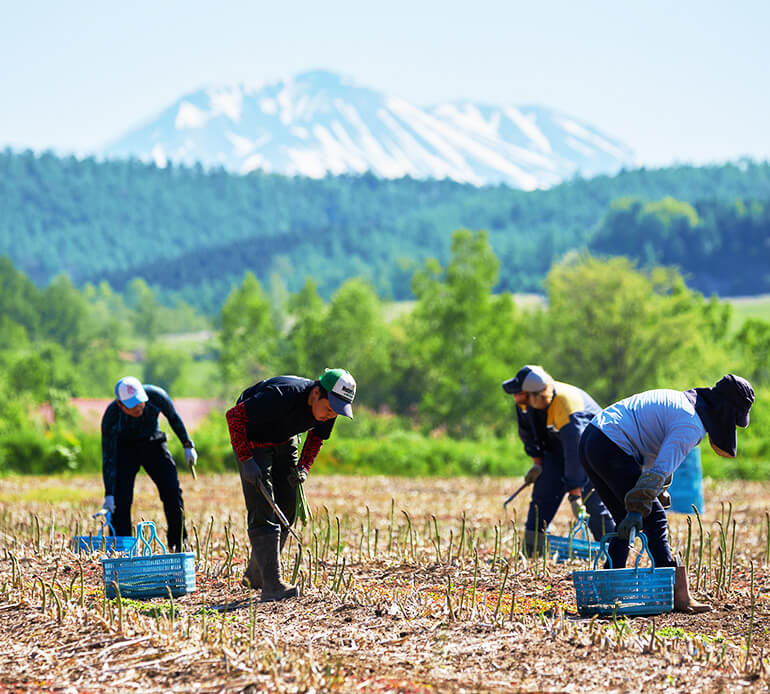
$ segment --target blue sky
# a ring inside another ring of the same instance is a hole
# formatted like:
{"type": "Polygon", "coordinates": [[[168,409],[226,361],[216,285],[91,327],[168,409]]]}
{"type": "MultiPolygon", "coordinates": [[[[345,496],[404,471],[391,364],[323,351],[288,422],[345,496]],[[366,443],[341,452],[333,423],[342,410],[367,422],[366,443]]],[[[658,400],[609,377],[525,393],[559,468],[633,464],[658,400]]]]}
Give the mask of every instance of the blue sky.
{"type": "Polygon", "coordinates": [[[677,162],[707,163],[746,156],[770,160],[770,2],[662,1],[626,2],[570,1],[446,2],[390,0],[386,2],[247,2],[200,3],[194,0],[29,2],[4,2],[0,25],[0,147],[90,152],[152,116],[185,93],[207,85],[269,81],[320,67],[350,75],[360,83],[423,105],[461,98],[492,104],[538,104],[558,109],[588,122],[633,147],[641,164],[665,165],[677,162]]]}

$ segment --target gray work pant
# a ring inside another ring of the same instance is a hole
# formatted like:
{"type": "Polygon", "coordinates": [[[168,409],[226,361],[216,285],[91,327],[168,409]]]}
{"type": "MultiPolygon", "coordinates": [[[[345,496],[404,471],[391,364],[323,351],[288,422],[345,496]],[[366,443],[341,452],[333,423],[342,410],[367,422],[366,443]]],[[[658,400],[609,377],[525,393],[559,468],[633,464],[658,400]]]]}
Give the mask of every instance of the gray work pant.
{"type": "MultiPolygon", "coordinates": [[[[296,512],[296,488],[290,485],[287,478],[290,470],[297,465],[299,457],[298,449],[299,437],[295,436],[286,443],[273,446],[255,448],[252,452],[255,461],[262,471],[266,488],[289,522],[293,524],[296,512]]],[[[257,487],[243,479],[241,470],[241,482],[248,515],[247,524],[250,535],[272,534],[278,530],[280,524],[276,515],[257,487]]]]}

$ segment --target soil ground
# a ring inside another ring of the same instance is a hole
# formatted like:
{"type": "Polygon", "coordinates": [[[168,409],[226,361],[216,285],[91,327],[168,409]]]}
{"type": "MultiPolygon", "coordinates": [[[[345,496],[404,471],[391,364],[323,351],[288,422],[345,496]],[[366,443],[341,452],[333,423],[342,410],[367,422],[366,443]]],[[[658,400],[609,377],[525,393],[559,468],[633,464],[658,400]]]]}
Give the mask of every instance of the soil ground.
{"type": "MultiPolygon", "coordinates": [[[[246,555],[244,510],[238,478],[232,475],[183,478],[191,550],[196,556],[197,591],[175,598],[106,600],[99,555],[72,554],[70,536],[95,528],[88,515],[101,504],[101,482],[95,477],[66,479],[6,478],[0,482],[0,692],[181,691],[381,692],[592,691],[770,691],[770,572],[768,568],[768,484],[706,483],[706,511],[701,518],[671,515],[671,543],[688,561],[691,586],[715,611],[698,616],[670,613],[647,618],[579,618],[570,573],[590,567],[582,562],[555,563],[550,557],[527,560],[519,552],[528,499],[526,491],[504,512],[502,502],[521,480],[310,477],[305,488],[315,519],[299,529],[304,543],[301,553],[292,539],[283,552],[285,578],[295,574],[303,592],[300,598],[279,603],[259,603],[259,591],[248,591],[240,585],[246,555]]],[[[154,519],[163,538],[164,516],[151,481],[139,476],[134,503],[134,519],[154,519]]],[[[572,518],[566,503],[552,524],[552,533],[566,536],[572,518]]]]}

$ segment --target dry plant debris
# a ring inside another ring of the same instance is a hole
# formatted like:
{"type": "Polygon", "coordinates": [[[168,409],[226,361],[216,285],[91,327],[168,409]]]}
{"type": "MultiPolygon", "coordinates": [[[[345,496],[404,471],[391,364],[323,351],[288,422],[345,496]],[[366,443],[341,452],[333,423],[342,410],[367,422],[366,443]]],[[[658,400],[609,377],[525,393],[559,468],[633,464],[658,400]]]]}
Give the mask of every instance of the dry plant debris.
{"type": "MultiPolygon", "coordinates": [[[[88,514],[99,506],[101,487],[98,478],[7,478],[0,485],[0,692],[184,691],[371,692],[604,691],[766,691],[770,686],[770,518],[767,501],[770,484],[708,483],[706,512],[701,517],[672,515],[672,543],[688,564],[691,584],[716,610],[699,616],[673,614],[631,619],[582,619],[577,616],[570,571],[587,566],[579,562],[556,564],[550,557],[525,558],[521,552],[523,518],[529,500],[522,495],[505,513],[501,504],[518,480],[311,477],[306,489],[314,516],[309,525],[298,527],[304,546],[290,540],[283,554],[284,575],[302,585],[300,599],[264,604],[239,585],[247,553],[244,510],[236,475],[202,477],[184,488],[191,548],[196,554],[197,592],[174,599],[105,599],[99,554],[73,554],[70,537],[95,529],[88,514]]],[[[138,479],[133,516],[162,522],[162,509],[150,481],[138,479]]],[[[554,520],[554,533],[567,534],[571,518],[567,507],[554,520]]]]}

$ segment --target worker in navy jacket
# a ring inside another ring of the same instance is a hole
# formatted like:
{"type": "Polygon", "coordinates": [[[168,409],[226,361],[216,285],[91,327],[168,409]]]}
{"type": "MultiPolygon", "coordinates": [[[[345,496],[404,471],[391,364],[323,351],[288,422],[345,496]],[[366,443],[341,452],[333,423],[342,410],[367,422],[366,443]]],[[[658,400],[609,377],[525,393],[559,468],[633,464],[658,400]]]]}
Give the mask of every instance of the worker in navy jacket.
{"type": "Polygon", "coordinates": [[[524,480],[534,485],[525,528],[525,540],[527,551],[531,553],[537,536],[539,548],[543,546],[543,537],[566,493],[573,513],[577,521],[587,514],[589,529],[596,540],[600,539],[604,533],[614,531],[614,522],[579,461],[578,449],[581,433],[600,409],[594,400],[579,388],[556,381],[540,366],[526,365],[513,377],[502,384],[505,392],[515,396],[519,434],[528,455],[534,460],[524,480]]]}
{"type": "Polygon", "coordinates": [[[281,582],[279,556],[288,531],[281,527],[275,513],[260,489],[261,484],[291,524],[295,519],[297,486],[304,482],[324,440],[329,439],[336,417],[341,414],[352,419],[352,404],[356,390],[355,379],[344,369],[328,369],[316,381],[295,376],[278,376],[264,380],[243,391],[234,407],[226,413],[231,442],[238,460],[242,487],[248,514],[248,534],[252,549],[250,561],[244,576],[244,584],[255,589],[262,588],[261,601],[280,600],[297,596],[297,588],[281,582]],[[308,432],[300,456],[299,452],[299,434],[308,432]]]}
{"type": "Polygon", "coordinates": [[[131,509],[135,479],[140,467],[144,468],[157,487],[162,501],[167,522],[167,545],[171,551],[180,551],[186,536],[183,499],[176,464],[167,447],[165,434],[158,427],[159,414],[163,414],[184,447],[185,459],[192,470],[197,461],[197,453],[183,423],[166,391],[156,386],[142,383],[134,377],[123,377],[115,385],[116,398],[106,409],[101,422],[103,462],[102,467],[105,495],[103,508],[112,514],[112,524],[118,536],[132,536],[131,509]]]}

